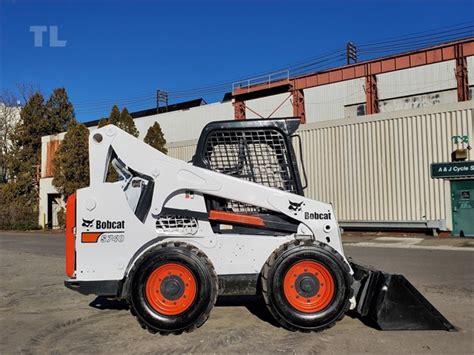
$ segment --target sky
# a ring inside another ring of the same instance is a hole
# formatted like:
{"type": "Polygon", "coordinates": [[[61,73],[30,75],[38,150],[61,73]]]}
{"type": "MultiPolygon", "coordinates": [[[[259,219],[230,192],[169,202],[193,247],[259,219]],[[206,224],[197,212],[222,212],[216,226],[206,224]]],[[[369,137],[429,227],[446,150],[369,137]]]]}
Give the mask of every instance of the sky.
{"type": "MultiPolygon", "coordinates": [[[[345,47],[347,42],[363,43],[450,26],[474,20],[474,1],[453,0],[449,1],[424,0],[400,1],[379,0],[341,1],[258,0],[220,1],[118,1],[0,0],[1,89],[14,90],[17,83],[37,85],[47,98],[55,87],[65,87],[75,108],[78,120],[83,122],[107,116],[113,104],[124,105],[131,111],[155,107],[155,93],[157,89],[172,92],[207,86],[211,84],[236,81],[280,68],[345,47]]],[[[203,97],[209,102],[221,100],[223,94],[208,94],[203,97]]],[[[176,94],[169,99],[173,102],[196,98],[192,96],[183,98],[176,94]]]]}

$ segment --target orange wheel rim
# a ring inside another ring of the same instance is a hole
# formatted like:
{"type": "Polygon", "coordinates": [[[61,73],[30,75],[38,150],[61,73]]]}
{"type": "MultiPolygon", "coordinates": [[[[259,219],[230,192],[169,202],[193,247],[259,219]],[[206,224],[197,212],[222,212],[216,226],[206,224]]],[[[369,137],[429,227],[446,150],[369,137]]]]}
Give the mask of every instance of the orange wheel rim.
{"type": "Polygon", "coordinates": [[[150,306],[158,313],[171,316],[180,314],[186,311],[192,304],[196,297],[197,284],[193,273],[184,265],[177,263],[167,263],[155,269],[150,275],[146,283],[146,298],[150,306]]]}
{"type": "Polygon", "coordinates": [[[285,274],[283,286],[284,290],[284,294],[289,304],[297,310],[306,313],[314,313],[324,310],[330,303],[333,298],[335,290],[334,281],[332,275],[329,271],[326,266],[318,262],[306,260],[294,263],[285,274]]]}

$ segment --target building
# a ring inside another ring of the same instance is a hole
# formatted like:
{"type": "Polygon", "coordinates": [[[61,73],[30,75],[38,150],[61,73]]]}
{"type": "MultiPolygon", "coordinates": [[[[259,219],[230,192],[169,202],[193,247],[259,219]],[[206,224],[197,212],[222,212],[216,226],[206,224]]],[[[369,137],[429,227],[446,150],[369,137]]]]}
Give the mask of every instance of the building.
{"type": "Polygon", "coordinates": [[[11,132],[12,132],[20,120],[20,116],[21,108],[18,103],[10,102],[13,101],[8,99],[4,102],[0,102],[0,148],[1,152],[0,161],[0,183],[4,183],[7,179],[7,175],[6,162],[5,158],[10,150],[12,146],[12,142],[9,137],[11,132]]]}
{"type": "MultiPolygon", "coordinates": [[[[186,160],[191,158],[195,143],[202,129],[208,122],[232,118],[244,119],[297,116],[303,122],[298,134],[302,137],[304,159],[309,178],[307,196],[334,204],[339,218],[345,227],[367,227],[428,228],[436,231],[453,229],[449,183],[431,179],[429,168],[431,163],[450,160],[451,136],[462,135],[474,139],[473,124],[474,38],[463,40],[294,77],[287,73],[250,80],[234,84],[232,92],[225,96],[230,100],[209,104],[202,103],[159,113],[150,112],[134,119],[142,139],[153,122],[159,122],[168,142],[170,155],[186,160]]],[[[64,134],[43,137],[40,191],[40,225],[54,225],[54,199],[62,203],[51,183],[52,168],[51,163],[54,152],[64,134]]]]}

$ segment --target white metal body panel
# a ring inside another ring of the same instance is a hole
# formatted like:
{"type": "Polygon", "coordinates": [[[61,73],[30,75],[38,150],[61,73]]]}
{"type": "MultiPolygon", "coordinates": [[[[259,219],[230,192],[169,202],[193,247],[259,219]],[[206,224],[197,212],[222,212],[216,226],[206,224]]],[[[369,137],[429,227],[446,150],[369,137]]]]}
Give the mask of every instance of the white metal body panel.
{"type": "Polygon", "coordinates": [[[156,231],[156,218],[165,207],[169,207],[203,213],[207,212],[201,193],[242,202],[285,214],[300,222],[299,233],[329,245],[344,257],[337,220],[331,205],[201,168],[167,156],[114,126],[110,125],[97,130],[90,138],[89,148],[90,158],[90,187],[78,190],[77,200],[76,253],[78,281],[95,280],[118,280],[123,278],[133,262],[148,247],[165,240],[181,240],[197,246],[207,254],[219,274],[242,274],[259,272],[272,251],[283,243],[295,238],[295,235],[281,236],[258,236],[213,234],[209,227],[203,226],[195,236],[179,238],[175,236],[158,235],[156,231]],[[105,183],[108,159],[112,150],[127,167],[155,179],[151,208],[144,223],[140,222],[129,206],[122,188],[122,182],[105,183]],[[107,233],[96,243],[83,243],[81,237],[85,232],[96,232],[107,233]],[[182,198],[186,191],[194,191],[197,196],[191,200],[182,198]],[[106,221],[119,227],[107,228],[100,225],[106,221]],[[300,207],[289,209],[290,201],[298,203],[300,207]]]}
{"type": "Polygon", "coordinates": [[[344,118],[344,106],[365,102],[365,94],[364,89],[365,79],[359,78],[360,79],[349,80],[315,87],[304,90],[306,119],[307,123],[319,122],[323,121],[344,118]]]}

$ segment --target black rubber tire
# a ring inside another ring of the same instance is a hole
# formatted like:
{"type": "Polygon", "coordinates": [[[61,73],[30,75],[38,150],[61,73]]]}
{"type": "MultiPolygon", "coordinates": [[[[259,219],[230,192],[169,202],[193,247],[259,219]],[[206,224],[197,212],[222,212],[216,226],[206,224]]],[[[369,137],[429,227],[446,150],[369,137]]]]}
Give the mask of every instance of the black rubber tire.
{"type": "Polygon", "coordinates": [[[127,298],[130,305],[131,311],[143,328],[153,333],[170,334],[180,334],[184,332],[190,332],[203,325],[208,318],[211,310],[216,302],[218,290],[218,280],[213,265],[204,253],[197,248],[188,244],[179,242],[171,242],[158,245],[147,252],[138,259],[129,275],[130,279],[129,293],[127,298]],[[146,299],[145,288],[148,277],[159,266],[171,262],[175,262],[185,265],[194,275],[197,285],[197,293],[193,305],[179,315],[173,316],[160,314],[149,305],[146,299]]]}
{"type": "Polygon", "coordinates": [[[276,321],[288,330],[305,332],[320,331],[332,327],[335,323],[343,318],[350,306],[350,300],[353,295],[352,280],[349,267],[340,254],[326,244],[311,240],[296,240],[284,244],[274,251],[265,264],[262,271],[262,291],[266,305],[276,321]],[[304,313],[292,307],[284,295],[283,286],[283,280],[287,270],[295,263],[302,260],[314,260],[324,265],[330,272],[335,285],[335,293],[329,305],[319,312],[311,313],[304,313]]]}

